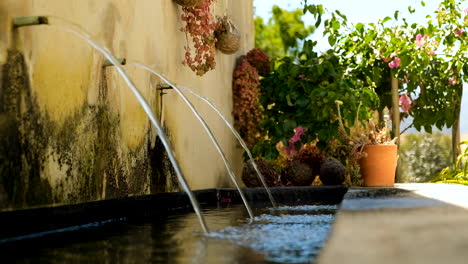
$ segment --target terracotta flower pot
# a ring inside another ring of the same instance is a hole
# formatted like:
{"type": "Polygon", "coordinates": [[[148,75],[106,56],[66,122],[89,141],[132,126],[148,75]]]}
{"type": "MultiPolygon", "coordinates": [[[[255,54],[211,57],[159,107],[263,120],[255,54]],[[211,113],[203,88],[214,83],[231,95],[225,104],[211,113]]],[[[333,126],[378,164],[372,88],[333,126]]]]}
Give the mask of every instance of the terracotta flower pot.
{"type": "Polygon", "coordinates": [[[364,185],[370,187],[388,187],[394,186],[395,179],[395,175],[397,163],[397,145],[366,145],[363,150],[363,152],[367,153],[367,156],[360,159],[360,163],[361,173],[363,177],[364,181],[364,185]]]}

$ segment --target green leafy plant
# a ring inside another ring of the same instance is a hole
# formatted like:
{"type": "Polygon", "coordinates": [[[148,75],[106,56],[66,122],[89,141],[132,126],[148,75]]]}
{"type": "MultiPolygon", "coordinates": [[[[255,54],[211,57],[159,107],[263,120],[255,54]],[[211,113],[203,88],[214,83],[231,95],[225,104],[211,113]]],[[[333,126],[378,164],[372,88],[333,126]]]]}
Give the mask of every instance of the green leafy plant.
{"type": "MultiPolygon", "coordinates": [[[[396,10],[392,16],[388,16],[373,23],[349,23],[346,16],[338,11],[330,12],[330,18],[324,21],[324,33],[333,49],[340,58],[340,63],[348,65],[347,72],[352,76],[361,80],[367,85],[375,86],[381,102],[379,110],[389,106],[388,95],[390,77],[395,77],[399,82],[399,93],[411,99],[411,107],[406,108],[405,114],[413,117],[413,126],[418,130],[424,130],[431,133],[433,125],[438,128],[454,126],[454,131],[458,131],[463,82],[468,80],[468,63],[466,53],[468,49],[468,9],[462,7],[464,1],[454,0],[444,0],[439,3],[439,8],[426,16],[426,23],[410,23],[396,10]]],[[[318,20],[316,26],[320,26],[321,18],[325,11],[322,5],[310,5],[305,1],[304,12],[310,12],[318,20]]],[[[454,153],[458,152],[456,146],[457,137],[453,136],[454,153]]],[[[407,11],[414,13],[415,9],[410,6],[407,11]]]]}
{"type": "Polygon", "coordinates": [[[466,145],[465,151],[458,156],[455,164],[451,167],[447,167],[441,171],[438,175],[431,180],[431,182],[444,183],[454,183],[468,185],[468,141],[464,141],[459,144],[462,145],[466,145]]]}
{"type": "Polygon", "coordinates": [[[280,141],[287,145],[293,129],[300,126],[309,132],[304,137],[303,142],[317,141],[317,146],[322,149],[326,148],[328,142],[338,138],[338,116],[335,105],[335,100],[341,100],[343,104],[343,118],[346,122],[353,123],[357,117],[364,120],[369,118],[370,114],[366,109],[378,103],[378,99],[371,87],[365,87],[358,80],[349,78],[345,73],[345,67],[339,63],[339,58],[331,52],[320,55],[312,51],[315,43],[309,40],[304,43],[303,49],[295,56],[287,56],[275,61],[273,71],[261,80],[261,97],[260,101],[264,110],[264,118],[260,125],[264,131],[264,136],[260,142],[254,146],[253,151],[256,155],[262,156],[268,159],[275,159],[278,155],[275,145],[280,141]],[[361,101],[362,107],[359,106],[361,101]]]}

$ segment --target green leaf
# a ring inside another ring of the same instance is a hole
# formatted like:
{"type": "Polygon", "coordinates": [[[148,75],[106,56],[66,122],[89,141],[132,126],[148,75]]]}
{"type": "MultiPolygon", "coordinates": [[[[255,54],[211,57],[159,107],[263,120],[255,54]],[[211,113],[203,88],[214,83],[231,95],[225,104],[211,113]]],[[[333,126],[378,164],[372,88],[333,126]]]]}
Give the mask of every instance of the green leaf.
{"type": "Polygon", "coordinates": [[[364,24],[362,23],[357,23],[355,27],[358,32],[362,33],[363,32],[364,24]]]}
{"type": "Polygon", "coordinates": [[[382,24],[392,19],[392,18],[388,16],[386,17],[382,20],[382,24]]]}
{"type": "Polygon", "coordinates": [[[291,98],[289,93],[286,97],[288,107],[289,106],[293,106],[293,103],[291,102],[291,98]]]}
{"type": "Polygon", "coordinates": [[[340,25],[341,26],[339,22],[339,21],[334,20],[332,23],[332,27],[335,31],[336,30],[340,29],[340,25]]]}
{"type": "Polygon", "coordinates": [[[317,28],[320,26],[321,22],[321,15],[318,15],[317,18],[317,20],[314,26],[317,28]]]}
{"type": "Polygon", "coordinates": [[[283,123],[283,129],[287,134],[292,135],[294,134],[294,130],[297,126],[297,124],[295,120],[288,120],[283,123]]]}
{"type": "Polygon", "coordinates": [[[395,20],[398,20],[399,12],[398,10],[394,12],[394,16],[395,20]]]}
{"type": "Polygon", "coordinates": [[[424,7],[425,6],[425,2],[423,1],[421,1],[421,5],[424,7]]]}
{"type": "Polygon", "coordinates": [[[296,104],[297,106],[302,108],[307,106],[308,105],[310,101],[309,99],[305,97],[302,97],[296,100],[296,104]]]}
{"type": "Polygon", "coordinates": [[[408,5],[408,10],[410,13],[411,14],[415,12],[415,9],[413,7],[409,6],[408,5]]]}
{"type": "Polygon", "coordinates": [[[328,37],[328,41],[330,45],[330,46],[334,46],[336,42],[336,40],[335,36],[331,35],[328,37]]]}
{"type": "Polygon", "coordinates": [[[347,17],[339,11],[338,10],[334,11],[342,18],[346,21],[347,19],[347,17]]]}

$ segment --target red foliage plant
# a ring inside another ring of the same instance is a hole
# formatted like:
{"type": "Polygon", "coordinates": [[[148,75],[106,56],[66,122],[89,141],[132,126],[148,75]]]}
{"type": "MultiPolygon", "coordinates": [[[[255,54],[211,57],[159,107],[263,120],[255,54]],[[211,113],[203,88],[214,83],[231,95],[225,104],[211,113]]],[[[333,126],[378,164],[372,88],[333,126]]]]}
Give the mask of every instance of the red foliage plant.
{"type": "Polygon", "coordinates": [[[324,153],[320,151],[320,149],[316,146],[311,144],[307,144],[302,147],[302,148],[293,158],[293,160],[296,160],[306,164],[310,166],[313,171],[314,175],[320,174],[319,173],[321,165],[325,159],[325,157],[324,153]]]}
{"type": "Polygon", "coordinates": [[[259,124],[262,119],[263,110],[260,104],[260,91],[259,84],[260,86],[259,76],[256,69],[251,65],[245,57],[241,57],[239,65],[235,69],[233,75],[233,83],[232,87],[233,91],[233,111],[235,126],[238,130],[240,134],[244,139],[249,148],[253,146],[260,136],[259,124]]]}
{"type": "Polygon", "coordinates": [[[211,14],[210,6],[216,0],[207,0],[197,6],[193,7],[182,7],[183,13],[181,17],[184,22],[185,20],[185,26],[181,28],[181,31],[189,35],[192,39],[193,45],[195,49],[195,56],[193,57],[188,43],[185,47],[185,59],[182,63],[187,66],[198,75],[201,76],[210,70],[214,69],[216,65],[215,57],[216,53],[215,44],[216,42],[214,32],[218,26],[212,13],[211,14]]]}
{"type": "Polygon", "coordinates": [[[254,67],[255,67],[258,72],[259,76],[265,76],[269,73],[271,72],[270,62],[270,58],[268,56],[264,51],[259,48],[255,48],[248,52],[246,56],[250,64],[254,67]]]}

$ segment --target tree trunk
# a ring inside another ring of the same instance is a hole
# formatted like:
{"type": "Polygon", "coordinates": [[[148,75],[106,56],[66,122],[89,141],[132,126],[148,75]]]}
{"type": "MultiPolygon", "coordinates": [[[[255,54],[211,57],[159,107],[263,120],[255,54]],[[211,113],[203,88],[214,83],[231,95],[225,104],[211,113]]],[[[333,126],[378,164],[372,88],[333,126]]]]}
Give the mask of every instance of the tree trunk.
{"type": "Polygon", "coordinates": [[[380,128],[384,127],[385,123],[384,114],[384,109],[378,109],[378,127],[380,128]]]}
{"type": "Polygon", "coordinates": [[[458,156],[461,154],[460,145],[460,118],[461,106],[463,91],[463,83],[461,83],[456,87],[460,90],[456,91],[458,92],[459,96],[455,97],[454,104],[454,122],[452,128],[452,161],[455,167],[455,164],[458,156]]]}
{"type": "MultiPolygon", "coordinates": [[[[398,81],[392,74],[391,77],[391,84],[392,106],[392,130],[394,134],[394,137],[397,137],[397,145],[399,145],[400,139],[400,119],[399,98],[398,81]]],[[[396,178],[395,182],[400,182],[400,172],[398,164],[397,167],[396,174],[396,178]]]]}

